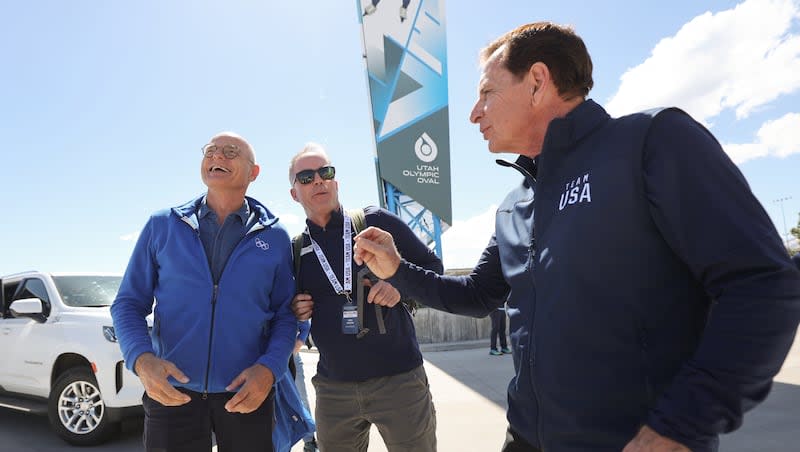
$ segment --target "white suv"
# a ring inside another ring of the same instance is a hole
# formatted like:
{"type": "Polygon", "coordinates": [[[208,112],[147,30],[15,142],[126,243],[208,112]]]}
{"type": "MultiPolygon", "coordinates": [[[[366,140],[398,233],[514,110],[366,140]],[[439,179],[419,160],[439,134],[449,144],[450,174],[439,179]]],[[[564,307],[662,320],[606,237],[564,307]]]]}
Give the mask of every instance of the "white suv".
{"type": "Polygon", "coordinates": [[[4,276],[0,283],[0,407],[48,414],[51,426],[58,435],[71,444],[84,446],[102,443],[118,432],[123,416],[142,414],[141,403],[143,388],[139,379],[125,367],[114,331],[109,307],[116,295],[122,276],[101,274],[53,274],[37,272],[27,272],[4,276]]]}

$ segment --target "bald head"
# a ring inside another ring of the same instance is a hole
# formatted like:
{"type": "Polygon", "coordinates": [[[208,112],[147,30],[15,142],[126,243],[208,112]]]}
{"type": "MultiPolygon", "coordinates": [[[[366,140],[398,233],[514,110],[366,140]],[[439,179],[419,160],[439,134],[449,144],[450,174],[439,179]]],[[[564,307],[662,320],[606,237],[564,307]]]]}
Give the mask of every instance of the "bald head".
{"type": "Polygon", "coordinates": [[[230,131],[223,131],[213,136],[209,141],[209,143],[219,145],[234,144],[240,149],[243,157],[252,163],[256,163],[256,155],[253,147],[240,135],[230,131]]]}

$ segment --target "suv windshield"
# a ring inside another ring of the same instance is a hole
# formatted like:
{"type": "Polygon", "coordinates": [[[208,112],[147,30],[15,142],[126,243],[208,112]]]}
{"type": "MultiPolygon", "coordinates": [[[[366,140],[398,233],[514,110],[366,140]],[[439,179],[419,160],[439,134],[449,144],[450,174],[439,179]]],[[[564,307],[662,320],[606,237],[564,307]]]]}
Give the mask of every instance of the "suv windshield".
{"type": "Polygon", "coordinates": [[[54,282],[59,293],[64,303],[69,306],[78,307],[97,307],[110,306],[114,299],[121,283],[121,276],[85,276],[63,276],[53,277],[54,282]]]}

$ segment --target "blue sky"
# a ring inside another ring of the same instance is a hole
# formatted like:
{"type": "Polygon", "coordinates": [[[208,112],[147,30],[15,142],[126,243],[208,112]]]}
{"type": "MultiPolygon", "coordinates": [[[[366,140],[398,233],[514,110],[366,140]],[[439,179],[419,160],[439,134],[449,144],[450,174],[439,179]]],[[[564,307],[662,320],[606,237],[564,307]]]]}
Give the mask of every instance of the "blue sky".
{"type": "MultiPolygon", "coordinates": [[[[309,140],[326,145],[337,167],[341,199],[346,208],[378,203],[371,128],[357,6],[352,0],[273,2],[249,0],[120,2],[35,0],[0,3],[0,51],[5,65],[0,74],[0,131],[4,137],[3,170],[0,180],[4,217],[0,225],[0,274],[32,270],[123,272],[138,232],[152,211],[184,202],[205,191],[199,176],[200,148],[216,131],[233,130],[254,144],[263,171],[249,191],[279,215],[292,234],[302,229],[303,210],[289,198],[288,159],[309,140]]],[[[679,105],[709,127],[738,165],[780,231],[797,224],[800,201],[797,175],[800,164],[800,0],[695,1],[649,2],[627,1],[504,1],[450,0],[446,6],[448,50],[453,213],[454,225],[443,237],[446,267],[472,267],[491,234],[494,208],[518,179],[495,165],[476,127],[467,121],[479,75],[476,52],[491,39],[523,23],[546,19],[571,24],[584,39],[595,63],[595,87],[589,95],[617,115],[655,106],[679,105]]]]}

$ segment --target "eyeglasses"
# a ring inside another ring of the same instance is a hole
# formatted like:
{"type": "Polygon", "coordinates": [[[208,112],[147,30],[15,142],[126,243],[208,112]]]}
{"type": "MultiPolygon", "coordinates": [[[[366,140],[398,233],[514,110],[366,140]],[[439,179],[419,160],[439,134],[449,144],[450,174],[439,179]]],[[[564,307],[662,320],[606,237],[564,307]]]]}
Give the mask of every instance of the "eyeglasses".
{"type": "Polygon", "coordinates": [[[218,151],[221,152],[224,157],[229,160],[237,158],[240,155],[241,151],[239,147],[235,145],[231,144],[225,145],[221,147],[213,144],[207,144],[202,147],[202,152],[205,158],[210,158],[214,156],[218,151]]]}
{"type": "Polygon", "coordinates": [[[322,180],[330,180],[334,179],[335,175],[335,168],[332,166],[324,166],[320,168],[315,170],[311,169],[299,171],[295,176],[295,182],[299,182],[300,184],[305,185],[309,184],[313,182],[315,177],[315,174],[319,174],[322,180]]]}

